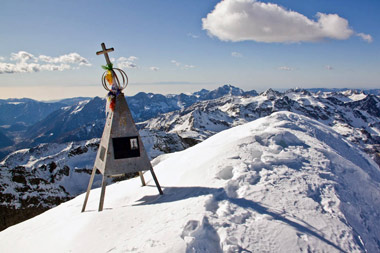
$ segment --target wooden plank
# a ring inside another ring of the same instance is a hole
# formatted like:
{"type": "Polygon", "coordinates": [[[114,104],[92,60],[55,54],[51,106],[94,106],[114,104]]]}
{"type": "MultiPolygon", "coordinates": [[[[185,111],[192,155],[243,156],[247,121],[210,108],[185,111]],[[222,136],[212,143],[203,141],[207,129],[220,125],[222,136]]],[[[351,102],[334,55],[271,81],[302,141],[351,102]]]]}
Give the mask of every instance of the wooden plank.
{"type": "Polygon", "coordinates": [[[103,209],[105,195],[106,185],[106,181],[107,177],[103,175],[101,190],[101,194],[100,199],[99,207],[98,211],[102,211],[103,209]]]}
{"type": "Polygon", "coordinates": [[[145,180],[142,172],[140,171],[139,170],[139,175],[141,180],[142,186],[146,186],[145,180]]]}
{"type": "Polygon", "coordinates": [[[81,213],[82,212],[84,212],[86,207],[89,196],[93,182],[96,172],[96,168],[94,167],[92,171],[92,172],[89,182],[85,198],[84,203],[82,209],[81,213]]]}
{"type": "Polygon", "coordinates": [[[163,193],[158,181],[156,176],[153,170],[153,168],[150,169],[150,170],[152,174],[152,176],[154,180],[160,195],[163,195],[163,193]]]}

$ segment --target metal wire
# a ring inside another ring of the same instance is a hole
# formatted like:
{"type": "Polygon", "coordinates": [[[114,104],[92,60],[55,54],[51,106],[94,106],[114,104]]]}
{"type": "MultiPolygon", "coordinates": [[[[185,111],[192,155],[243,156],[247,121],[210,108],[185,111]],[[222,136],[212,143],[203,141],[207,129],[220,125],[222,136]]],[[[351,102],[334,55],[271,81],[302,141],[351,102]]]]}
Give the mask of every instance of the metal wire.
{"type": "MultiPolygon", "coordinates": [[[[112,71],[112,75],[114,78],[114,82],[116,82],[116,85],[117,87],[120,91],[125,89],[127,87],[128,83],[128,77],[126,73],[122,70],[118,68],[114,68],[110,71],[112,71]],[[120,83],[119,78],[116,73],[115,70],[121,75],[122,79],[122,83],[120,83]]],[[[102,79],[102,84],[105,90],[110,91],[112,90],[107,86],[106,76],[107,72],[108,71],[105,71],[102,76],[101,81],[102,79]]]]}

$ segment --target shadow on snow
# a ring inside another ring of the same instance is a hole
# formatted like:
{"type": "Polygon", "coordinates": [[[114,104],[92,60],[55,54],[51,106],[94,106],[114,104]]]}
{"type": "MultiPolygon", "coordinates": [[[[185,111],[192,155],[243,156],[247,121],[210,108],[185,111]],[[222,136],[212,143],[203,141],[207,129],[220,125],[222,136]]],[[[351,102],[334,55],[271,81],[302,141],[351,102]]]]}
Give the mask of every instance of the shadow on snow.
{"type": "Polygon", "coordinates": [[[345,252],[340,247],[327,239],[323,237],[323,234],[309,224],[303,221],[296,222],[289,219],[283,216],[283,214],[272,211],[268,208],[253,201],[242,198],[237,198],[229,197],[226,192],[223,188],[192,187],[163,187],[164,195],[159,195],[145,196],[136,201],[141,203],[138,203],[133,206],[146,205],[151,205],[163,203],[168,203],[196,197],[208,195],[212,195],[215,201],[220,201],[225,200],[238,206],[243,208],[250,209],[256,212],[261,214],[265,214],[270,216],[274,219],[282,222],[292,227],[298,231],[315,237],[342,252],[345,252]]]}

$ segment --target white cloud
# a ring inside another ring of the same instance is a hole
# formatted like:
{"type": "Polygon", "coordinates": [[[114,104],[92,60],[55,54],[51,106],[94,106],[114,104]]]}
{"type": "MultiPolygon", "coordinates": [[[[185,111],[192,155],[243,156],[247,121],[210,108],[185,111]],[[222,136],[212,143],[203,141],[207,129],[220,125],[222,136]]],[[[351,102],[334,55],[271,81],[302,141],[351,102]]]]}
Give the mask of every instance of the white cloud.
{"type": "Polygon", "coordinates": [[[139,57],[133,56],[131,56],[127,58],[126,57],[122,57],[118,58],[118,60],[116,61],[123,62],[128,61],[132,62],[139,59],[137,58],[139,57]]]}
{"type": "Polygon", "coordinates": [[[325,68],[330,71],[331,70],[335,69],[331,66],[329,65],[326,65],[325,68]]]}
{"type": "Polygon", "coordinates": [[[150,70],[154,71],[158,71],[160,69],[157,67],[152,66],[151,68],[150,66],[150,70]]]}
{"type": "Polygon", "coordinates": [[[240,53],[238,52],[232,52],[231,55],[233,57],[240,58],[244,56],[240,53]]]}
{"type": "Polygon", "coordinates": [[[87,66],[91,66],[91,65],[88,61],[88,60],[81,56],[77,53],[71,53],[69,54],[64,55],[57,57],[53,57],[42,55],[39,56],[38,59],[44,62],[58,64],[58,63],[65,64],[77,64],[81,66],[83,65],[87,66]]]}
{"type": "Polygon", "coordinates": [[[20,62],[15,64],[9,63],[0,63],[0,74],[7,73],[29,73],[43,71],[61,71],[73,68],[70,65],[66,64],[55,65],[53,64],[46,64],[30,63],[20,62]]]}
{"type": "Polygon", "coordinates": [[[349,26],[347,20],[338,16],[337,14],[331,14],[317,13],[315,21],[297,12],[285,9],[285,8],[273,3],[265,3],[254,0],[225,0],[218,3],[213,11],[207,15],[207,17],[202,19],[203,29],[208,31],[209,36],[215,36],[221,40],[226,41],[245,41],[249,40],[268,43],[275,42],[287,43],[291,42],[312,41],[319,41],[327,38],[341,40],[347,39],[355,33],[349,26]]]}
{"type": "Polygon", "coordinates": [[[355,34],[363,40],[369,43],[372,43],[373,41],[373,39],[371,35],[362,33],[356,33],[358,34],[355,34]]]}
{"type": "Polygon", "coordinates": [[[171,60],[171,63],[175,64],[178,68],[181,64],[182,63],[175,61],[177,60],[171,60]]]}
{"type": "Polygon", "coordinates": [[[294,68],[287,66],[282,66],[278,68],[279,70],[286,71],[293,71],[294,69],[294,68]]]}
{"type": "Polygon", "coordinates": [[[34,55],[24,51],[20,51],[17,53],[11,53],[11,58],[9,59],[13,61],[26,62],[30,60],[34,62],[36,62],[38,61],[36,57],[34,55]]]}
{"type": "Polygon", "coordinates": [[[183,69],[191,69],[196,67],[193,65],[184,65],[183,69]]]}
{"type": "Polygon", "coordinates": [[[183,64],[175,60],[171,60],[171,64],[172,63],[178,67],[182,67],[180,68],[186,70],[191,69],[196,67],[193,65],[187,64],[183,64]]]}
{"type": "Polygon", "coordinates": [[[27,73],[43,71],[61,71],[75,68],[75,65],[82,66],[91,66],[87,59],[81,56],[77,53],[72,53],[56,57],[41,55],[37,57],[30,53],[24,51],[20,51],[17,53],[11,53],[10,61],[16,61],[16,63],[8,63],[0,62],[0,74],[7,73],[27,73]]]}
{"type": "Polygon", "coordinates": [[[123,68],[136,68],[138,67],[137,64],[136,64],[132,62],[126,61],[124,62],[119,62],[117,63],[117,67],[122,69],[123,68]]]}
{"type": "Polygon", "coordinates": [[[195,35],[191,33],[189,33],[186,35],[194,39],[198,39],[200,37],[197,35],[195,35]]]}
{"type": "Polygon", "coordinates": [[[51,64],[42,64],[44,65],[40,65],[41,70],[54,71],[60,71],[67,70],[73,68],[70,65],[66,64],[55,65],[51,64]]]}
{"type": "Polygon", "coordinates": [[[4,61],[6,59],[4,57],[0,56],[0,61],[4,61]]]}
{"type": "Polygon", "coordinates": [[[123,68],[130,68],[128,69],[134,68],[138,68],[137,64],[134,61],[138,60],[138,58],[134,56],[129,56],[131,57],[122,57],[118,58],[116,62],[117,62],[117,67],[122,69],[123,68]]]}

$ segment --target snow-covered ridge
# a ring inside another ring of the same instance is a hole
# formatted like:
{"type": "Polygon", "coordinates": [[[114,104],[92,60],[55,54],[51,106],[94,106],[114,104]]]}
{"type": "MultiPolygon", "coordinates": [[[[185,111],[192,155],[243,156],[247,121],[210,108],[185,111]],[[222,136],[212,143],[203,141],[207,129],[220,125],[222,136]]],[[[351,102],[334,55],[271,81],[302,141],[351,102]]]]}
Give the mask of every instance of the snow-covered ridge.
{"type": "Polygon", "coordinates": [[[83,100],[85,101],[81,101],[76,105],[75,109],[71,112],[71,114],[75,114],[79,113],[90,100],[83,100]]]}
{"type": "Polygon", "coordinates": [[[334,93],[328,92],[312,93],[306,90],[298,89],[292,89],[282,93],[270,89],[257,96],[229,96],[197,103],[185,109],[171,112],[149,120],[140,124],[142,127],[176,133],[185,138],[191,136],[195,141],[201,141],[216,133],[234,126],[240,125],[271,114],[278,111],[289,111],[310,117],[332,127],[350,141],[354,142],[371,155],[376,155],[376,152],[380,152],[379,146],[380,144],[380,98],[374,95],[355,92],[334,93]],[[355,100],[351,98],[353,94],[359,95],[364,98],[360,100],[355,100]]]}
{"type": "MultiPolygon", "coordinates": [[[[35,251],[42,252],[130,252],[283,252],[376,252],[380,251],[379,241],[380,235],[380,172],[374,163],[356,147],[344,140],[331,128],[307,117],[288,112],[278,112],[250,123],[224,131],[187,150],[158,157],[154,161],[156,174],[164,190],[164,195],[159,196],[155,187],[141,187],[138,178],[117,183],[107,187],[104,212],[96,212],[100,193],[99,188],[91,191],[87,212],[80,213],[84,195],[79,196],[30,220],[9,228],[0,233],[0,252],[13,252],[35,251]]],[[[148,186],[155,185],[146,172],[148,186]]]]}

